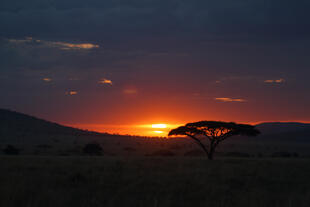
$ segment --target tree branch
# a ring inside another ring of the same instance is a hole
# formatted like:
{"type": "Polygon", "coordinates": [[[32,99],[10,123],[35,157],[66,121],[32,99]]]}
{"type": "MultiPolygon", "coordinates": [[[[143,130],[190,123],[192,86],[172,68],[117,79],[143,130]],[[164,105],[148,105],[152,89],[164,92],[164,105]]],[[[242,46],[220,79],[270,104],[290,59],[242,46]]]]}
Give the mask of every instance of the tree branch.
{"type": "Polygon", "coordinates": [[[185,134],[194,140],[194,142],[195,140],[197,144],[203,149],[205,153],[209,156],[209,152],[207,148],[205,146],[199,139],[194,136],[190,134],[185,134]]]}

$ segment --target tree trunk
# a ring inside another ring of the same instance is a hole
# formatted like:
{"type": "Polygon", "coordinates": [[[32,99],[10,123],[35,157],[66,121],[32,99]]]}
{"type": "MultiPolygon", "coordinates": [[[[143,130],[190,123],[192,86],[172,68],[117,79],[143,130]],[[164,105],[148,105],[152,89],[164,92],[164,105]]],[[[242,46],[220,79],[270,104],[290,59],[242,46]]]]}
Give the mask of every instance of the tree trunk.
{"type": "Polygon", "coordinates": [[[210,145],[209,153],[208,154],[208,158],[209,160],[213,160],[215,150],[216,146],[216,145],[213,140],[210,145]]]}
{"type": "Polygon", "coordinates": [[[211,151],[208,155],[208,159],[211,160],[213,160],[213,151],[211,154],[211,151]]]}

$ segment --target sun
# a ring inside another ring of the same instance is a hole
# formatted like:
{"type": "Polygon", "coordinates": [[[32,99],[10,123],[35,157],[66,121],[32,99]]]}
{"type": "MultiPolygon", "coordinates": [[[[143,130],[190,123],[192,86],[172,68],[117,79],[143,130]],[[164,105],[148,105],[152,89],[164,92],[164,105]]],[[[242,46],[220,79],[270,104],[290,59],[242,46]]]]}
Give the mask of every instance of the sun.
{"type": "Polygon", "coordinates": [[[152,128],[157,129],[166,129],[167,128],[167,124],[152,124],[152,128]]]}
{"type": "Polygon", "coordinates": [[[159,134],[163,134],[165,132],[161,131],[153,131],[154,133],[159,134]]]}

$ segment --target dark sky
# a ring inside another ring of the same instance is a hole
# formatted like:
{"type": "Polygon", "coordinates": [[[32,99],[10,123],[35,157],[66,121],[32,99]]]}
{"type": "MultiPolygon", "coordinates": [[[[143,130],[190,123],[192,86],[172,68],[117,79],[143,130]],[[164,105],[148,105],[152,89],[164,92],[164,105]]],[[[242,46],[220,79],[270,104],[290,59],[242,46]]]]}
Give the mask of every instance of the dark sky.
{"type": "Polygon", "coordinates": [[[181,123],[206,119],[247,122],[274,121],[310,121],[310,84],[309,80],[310,52],[310,2],[305,0],[294,1],[272,0],[265,1],[251,0],[195,0],[103,0],[0,0],[0,107],[12,109],[62,123],[77,124],[123,124],[160,122],[181,123]]]}

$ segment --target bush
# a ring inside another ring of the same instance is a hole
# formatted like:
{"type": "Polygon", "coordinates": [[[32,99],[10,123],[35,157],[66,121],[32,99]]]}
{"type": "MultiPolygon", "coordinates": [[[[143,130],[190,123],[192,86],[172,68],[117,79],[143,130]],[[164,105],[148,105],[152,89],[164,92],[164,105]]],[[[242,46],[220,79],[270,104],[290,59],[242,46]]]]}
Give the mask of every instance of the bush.
{"type": "Polygon", "coordinates": [[[4,150],[3,148],[3,152],[7,155],[18,155],[20,153],[20,149],[18,149],[11,145],[7,145],[7,146],[4,150]]]}
{"type": "Polygon", "coordinates": [[[99,143],[89,143],[88,145],[87,143],[83,149],[83,151],[85,154],[92,155],[101,155],[103,150],[99,143]]]}

